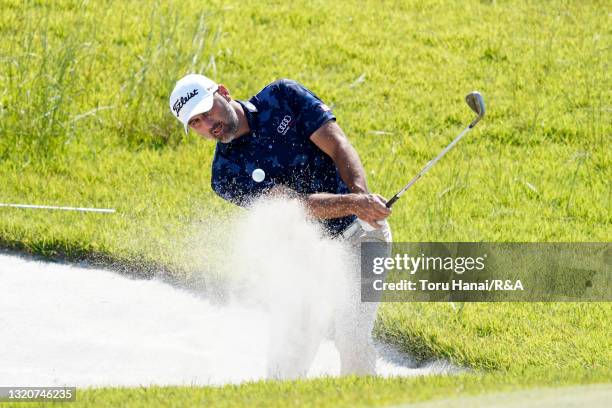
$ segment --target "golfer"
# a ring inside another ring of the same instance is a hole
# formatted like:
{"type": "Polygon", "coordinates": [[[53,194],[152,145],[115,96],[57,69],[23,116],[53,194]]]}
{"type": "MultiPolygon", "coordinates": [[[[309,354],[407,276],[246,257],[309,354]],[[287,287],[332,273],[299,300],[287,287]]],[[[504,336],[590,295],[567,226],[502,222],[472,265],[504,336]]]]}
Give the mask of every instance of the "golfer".
{"type": "MultiPolygon", "coordinates": [[[[266,194],[286,194],[300,198],[310,216],[319,220],[330,235],[340,237],[359,250],[360,243],[370,241],[391,242],[391,231],[385,219],[391,214],[381,196],[369,192],[363,167],[357,153],[344,134],[330,108],[313,93],[295,81],[284,79],[273,82],[247,101],[233,99],[228,88],[202,75],[189,74],[177,82],[169,101],[171,113],[183,124],[186,133],[190,128],[203,137],[217,142],[212,167],[212,188],[222,198],[245,208],[255,199],[266,194]],[[357,218],[371,228],[350,228],[351,234],[343,234],[357,218]]],[[[341,325],[336,325],[335,342],[340,354],[342,374],[374,374],[375,354],[371,341],[371,332],[376,315],[376,303],[363,303],[356,295],[353,312],[344,314],[341,325]]],[[[311,345],[307,350],[297,350],[294,356],[285,356],[285,362],[272,362],[268,370],[271,376],[286,378],[305,374],[316,352],[311,345]]]]}

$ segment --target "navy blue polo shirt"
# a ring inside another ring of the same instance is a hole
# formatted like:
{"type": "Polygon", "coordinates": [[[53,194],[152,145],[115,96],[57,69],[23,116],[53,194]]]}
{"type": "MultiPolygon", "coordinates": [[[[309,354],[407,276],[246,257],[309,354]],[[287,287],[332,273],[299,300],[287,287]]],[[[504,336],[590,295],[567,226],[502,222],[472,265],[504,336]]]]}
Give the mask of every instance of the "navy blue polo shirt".
{"type": "MultiPolygon", "coordinates": [[[[212,168],[212,188],[221,197],[240,206],[246,206],[263,192],[277,185],[284,185],[302,194],[309,194],[321,192],[340,194],[350,193],[331,158],[310,141],[310,136],[326,122],[336,119],[330,109],[313,93],[295,81],[283,79],[270,84],[247,102],[238,101],[244,109],[251,132],[228,143],[217,142],[212,168]],[[265,172],[265,179],[259,183],[255,182],[252,177],[253,171],[259,168],[265,172]]],[[[341,232],[357,217],[346,217],[322,220],[324,227],[333,235],[341,232]]]]}

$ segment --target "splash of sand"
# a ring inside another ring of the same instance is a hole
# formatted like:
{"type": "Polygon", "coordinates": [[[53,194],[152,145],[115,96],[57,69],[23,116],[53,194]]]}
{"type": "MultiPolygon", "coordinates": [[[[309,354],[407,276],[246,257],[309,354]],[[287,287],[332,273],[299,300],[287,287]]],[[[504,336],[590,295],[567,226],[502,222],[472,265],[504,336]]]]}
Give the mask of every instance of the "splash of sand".
{"type": "MultiPolygon", "coordinates": [[[[106,270],[40,261],[8,255],[0,255],[0,287],[4,288],[0,301],[0,383],[4,386],[39,386],[43,385],[94,386],[177,385],[182,384],[215,385],[241,382],[266,378],[270,344],[296,328],[297,305],[307,304],[313,320],[311,326],[318,336],[328,330],[337,304],[345,299],[346,271],[352,261],[345,248],[338,242],[324,238],[316,225],[307,221],[302,208],[296,202],[272,201],[258,205],[231,224],[200,226],[196,235],[190,236],[190,254],[207,285],[208,292],[200,293],[178,288],[158,280],[138,280],[106,270]]],[[[442,361],[420,367],[407,355],[388,345],[377,344],[377,374],[385,376],[407,376],[455,372],[456,368],[442,361]]],[[[338,351],[330,340],[317,342],[317,353],[306,376],[311,377],[339,375],[340,370],[338,351]]]]}

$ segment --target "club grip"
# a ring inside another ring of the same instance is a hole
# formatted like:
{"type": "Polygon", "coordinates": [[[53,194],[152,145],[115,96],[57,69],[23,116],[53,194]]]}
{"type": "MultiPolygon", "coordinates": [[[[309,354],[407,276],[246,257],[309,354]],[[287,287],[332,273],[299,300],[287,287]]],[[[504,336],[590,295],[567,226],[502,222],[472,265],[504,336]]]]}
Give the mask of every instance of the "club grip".
{"type": "Polygon", "coordinates": [[[391,207],[399,198],[399,196],[395,195],[386,203],[386,207],[388,208],[392,208],[391,207]]]}

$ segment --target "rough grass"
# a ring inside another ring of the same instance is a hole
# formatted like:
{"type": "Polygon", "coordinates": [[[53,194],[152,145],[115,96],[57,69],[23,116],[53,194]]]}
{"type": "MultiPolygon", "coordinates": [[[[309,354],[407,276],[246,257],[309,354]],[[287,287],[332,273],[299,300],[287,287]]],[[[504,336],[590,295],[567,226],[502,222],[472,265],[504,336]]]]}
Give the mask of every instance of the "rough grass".
{"type": "MultiPolygon", "coordinates": [[[[175,80],[186,72],[203,72],[226,84],[236,98],[247,98],[273,79],[288,77],[303,82],[333,107],[340,123],[362,156],[371,189],[389,197],[472,120],[462,96],[476,88],[485,95],[488,117],[395,206],[391,220],[396,241],[609,241],[611,228],[610,198],[611,160],[608,137],[612,134],[609,5],[602,1],[507,1],[447,2],[441,1],[269,2],[249,1],[32,1],[0,0],[0,202],[109,207],[119,210],[114,216],[0,208],[0,245],[46,256],[76,258],[95,256],[127,263],[159,264],[181,273],[186,268],[177,243],[194,221],[236,211],[209,191],[212,145],[183,132],[168,111],[167,98],[175,80]]],[[[346,406],[383,404],[514,387],[611,381],[610,304],[537,304],[391,304],[382,306],[376,333],[424,358],[442,356],[485,373],[449,378],[391,379],[334,379],[288,383],[268,382],[218,388],[165,388],[86,391],[78,396],[84,406],[184,406],[204,403],[217,406],[276,405],[346,406]]]]}

